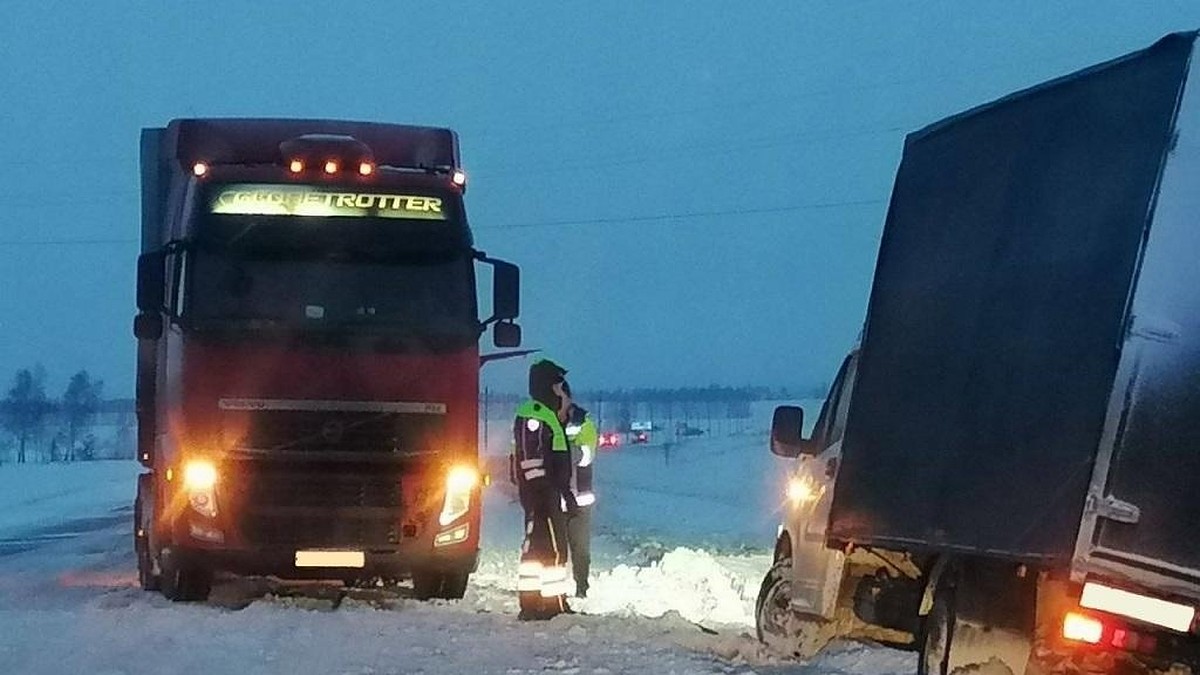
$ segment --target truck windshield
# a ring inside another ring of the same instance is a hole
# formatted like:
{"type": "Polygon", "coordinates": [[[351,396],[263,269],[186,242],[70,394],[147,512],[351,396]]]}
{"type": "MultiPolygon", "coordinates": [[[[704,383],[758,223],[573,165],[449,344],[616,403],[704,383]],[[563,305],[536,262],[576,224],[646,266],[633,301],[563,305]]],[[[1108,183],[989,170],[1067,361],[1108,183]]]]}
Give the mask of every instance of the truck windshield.
{"type": "Polygon", "coordinates": [[[287,216],[209,215],[188,252],[184,270],[186,294],[181,307],[187,323],[198,329],[285,331],[290,333],[365,334],[394,337],[435,347],[473,343],[478,336],[472,250],[443,238],[433,242],[410,227],[398,233],[396,221],[384,222],[371,219],[305,218],[302,224],[287,216]]]}

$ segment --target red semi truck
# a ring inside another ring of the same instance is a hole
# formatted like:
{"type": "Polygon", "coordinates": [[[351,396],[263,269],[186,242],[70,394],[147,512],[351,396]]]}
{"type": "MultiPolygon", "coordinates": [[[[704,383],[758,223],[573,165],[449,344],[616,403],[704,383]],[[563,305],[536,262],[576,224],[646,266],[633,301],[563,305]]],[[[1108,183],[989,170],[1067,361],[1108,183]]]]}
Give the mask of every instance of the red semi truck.
{"type": "Polygon", "coordinates": [[[460,166],[457,135],[449,129],[337,121],[261,119],[183,119],[141,132],[142,252],[138,261],[136,334],[137,340],[138,457],[147,470],[138,478],[134,529],[140,584],[176,600],[205,600],[216,572],[346,580],[411,576],[417,597],[461,597],[478,557],[481,479],[477,448],[479,339],[490,325],[499,348],[520,344],[518,268],[475,250],[464,207],[465,175],[460,166]],[[491,317],[480,321],[475,265],[493,266],[491,317]]]}

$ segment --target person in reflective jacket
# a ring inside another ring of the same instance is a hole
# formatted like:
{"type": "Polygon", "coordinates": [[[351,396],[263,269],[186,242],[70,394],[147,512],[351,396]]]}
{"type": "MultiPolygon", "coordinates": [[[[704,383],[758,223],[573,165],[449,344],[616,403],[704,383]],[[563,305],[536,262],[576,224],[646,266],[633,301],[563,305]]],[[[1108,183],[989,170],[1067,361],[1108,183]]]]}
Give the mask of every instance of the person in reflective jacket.
{"type": "MultiPolygon", "coordinates": [[[[572,463],[571,489],[576,506],[567,513],[567,530],[571,564],[576,590],[575,596],[582,598],[586,597],[589,586],[590,551],[592,506],[595,502],[593,487],[593,465],[599,437],[596,425],[587,410],[572,403],[564,430],[570,447],[572,463]]],[[[569,384],[565,389],[570,397],[569,384]]]]}
{"type": "Polygon", "coordinates": [[[531,365],[529,373],[529,399],[518,407],[514,422],[514,447],[513,466],[525,522],[525,531],[518,571],[519,618],[523,620],[544,620],[570,610],[565,598],[570,586],[566,566],[567,556],[566,512],[575,508],[575,500],[570,488],[572,469],[570,452],[563,425],[570,408],[570,400],[565,379],[566,370],[552,361],[542,359],[531,365]]]}

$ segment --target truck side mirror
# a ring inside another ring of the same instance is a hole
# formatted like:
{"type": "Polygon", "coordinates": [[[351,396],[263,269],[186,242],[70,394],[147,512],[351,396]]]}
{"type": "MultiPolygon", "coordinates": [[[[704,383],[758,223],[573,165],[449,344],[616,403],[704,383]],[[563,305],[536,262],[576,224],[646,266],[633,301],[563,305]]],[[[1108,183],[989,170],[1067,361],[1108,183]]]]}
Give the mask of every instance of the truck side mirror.
{"type": "Polygon", "coordinates": [[[161,338],[163,333],[163,322],[161,313],[157,312],[141,312],[134,318],[133,330],[135,337],[139,340],[157,340],[161,338]]]}
{"type": "Polygon", "coordinates": [[[502,321],[493,325],[493,340],[496,347],[501,348],[512,348],[520,346],[522,337],[521,327],[514,323],[502,321]]]}
{"type": "MultiPolygon", "coordinates": [[[[493,279],[493,318],[502,321],[516,319],[519,315],[520,310],[519,289],[519,268],[512,263],[496,260],[492,262],[494,266],[493,279]]],[[[502,345],[506,346],[517,346],[515,345],[502,345]]],[[[497,346],[501,346],[498,342],[497,346]]]]}
{"type": "Polygon", "coordinates": [[[144,313],[161,313],[165,304],[165,253],[161,251],[140,254],[138,259],[136,299],[137,308],[144,313]]]}
{"type": "Polygon", "coordinates": [[[773,454],[787,458],[795,458],[803,454],[815,454],[812,443],[802,438],[803,423],[803,409],[798,406],[777,406],[774,412],[771,429],[771,450],[773,454]]]}

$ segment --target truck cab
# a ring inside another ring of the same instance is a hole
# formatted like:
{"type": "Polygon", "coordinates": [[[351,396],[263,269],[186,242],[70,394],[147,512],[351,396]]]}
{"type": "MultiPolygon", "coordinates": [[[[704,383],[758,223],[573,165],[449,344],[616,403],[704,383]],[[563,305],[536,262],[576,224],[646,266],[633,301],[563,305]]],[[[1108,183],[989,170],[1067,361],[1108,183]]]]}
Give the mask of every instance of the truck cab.
{"type": "Polygon", "coordinates": [[[517,267],[475,250],[465,211],[466,176],[459,166],[457,135],[449,129],[321,120],[185,119],[142,132],[143,252],[138,261],[137,370],[138,453],[146,472],[138,479],[133,536],[141,584],[177,600],[203,600],[217,572],[344,580],[411,577],[417,597],[461,597],[478,556],[482,476],[478,456],[479,340],[490,326],[497,347],[515,347],[520,341],[517,267]],[[480,320],[476,266],[493,266],[491,317],[480,320]]]}

